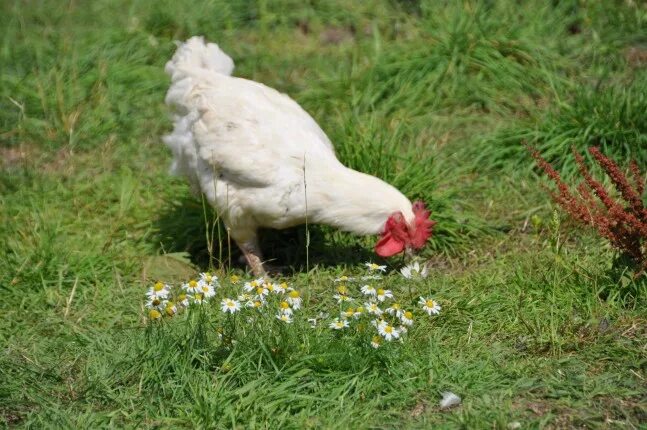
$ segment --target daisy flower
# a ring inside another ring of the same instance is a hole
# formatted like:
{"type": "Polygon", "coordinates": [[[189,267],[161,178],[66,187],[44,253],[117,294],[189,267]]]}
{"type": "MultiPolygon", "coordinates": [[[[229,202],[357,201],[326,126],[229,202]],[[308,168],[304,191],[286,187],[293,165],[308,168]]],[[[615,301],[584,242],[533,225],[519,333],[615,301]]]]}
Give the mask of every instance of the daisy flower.
{"type": "Polygon", "coordinates": [[[243,302],[248,302],[252,300],[253,299],[253,295],[249,293],[242,293],[244,294],[240,294],[237,298],[238,301],[243,302]]]}
{"type": "Polygon", "coordinates": [[[196,293],[192,296],[191,297],[194,303],[201,304],[204,302],[205,298],[203,294],[201,293],[196,293]]]}
{"type": "Polygon", "coordinates": [[[351,307],[346,310],[347,311],[342,311],[341,314],[341,318],[344,319],[351,318],[354,316],[355,312],[354,308],[351,307]]]}
{"type": "Polygon", "coordinates": [[[150,309],[155,309],[162,310],[164,309],[167,302],[167,300],[165,300],[159,297],[154,297],[147,301],[145,306],[150,309]]]}
{"type": "Polygon", "coordinates": [[[392,294],[391,290],[379,289],[377,291],[377,300],[381,302],[382,302],[387,298],[393,298],[393,294],[392,294]]]}
{"type": "Polygon", "coordinates": [[[357,319],[365,312],[365,309],[364,308],[360,306],[361,307],[356,308],[354,313],[353,316],[356,320],[357,319]]]}
{"type": "Polygon", "coordinates": [[[441,307],[437,302],[430,298],[426,299],[422,297],[420,297],[419,302],[422,306],[424,311],[428,313],[430,316],[439,314],[441,307]]]}
{"type": "Polygon", "coordinates": [[[338,303],[346,302],[351,300],[349,296],[345,294],[336,294],[332,297],[336,299],[338,303]]]}
{"type": "Polygon", "coordinates": [[[276,318],[288,324],[293,322],[291,315],[286,313],[281,312],[281,313],[278,314],[277,313],[276,318]]]}
{"type": "Polygon", "coordinates": [[[219,286],[218,277],[215,275],[213,275],[208,272],[203,272],[205,273],[200,273],[200,281],[202,281],[215,287],[219,286]]]}
{"type": "Polygon", "coordinates": [[[274,284],[274,292],[278,294],[284,294],[286,291],[288,287],[287,283],[284,282],[280,284],[274,284]]]}
{"type": "Polygon", "coordinates": [[[157,282],[154,286],[150,288],[146,294],[150,299],[157,297],[157,298],[166,299],[170,292],[170,286],[166,285],[161,282],[157,282]]]}
{"type": "Polygon", "coordinates": [[[269,282],[265,282],[262,287],[266,289],[268,292],[272,292],[276,293],[276,287],[279,285],[269,282]]]}
{"type": "Polygon", "coordinates": [[[221,303],[221,310],[226,313],[228,312],[233,314],[234,313],[240,310],[240,304],[237,300],[233,300],[229,298],[225,298],[221,303]]]}
{"type": "Polygon", "coordinates": [[[337,291],[339,294],[346,295],[348,294],[348,289],[346,285],[340,285],[337,287],[337,291]]]}
{"type": "Polygon", "coordinates": [[[260,286],[256,288],[256,293],[258,297],[262,299],[269,294],[269,290],[266,288],[262,286],[260,286]]]}
{"type": "Polygon", "coordinates": [[[251,308],[259,309],[263,306],[263,302],[259,300],[251,300],[246,302],[245,306],[251,308]]]}
{"type": "Polygon", "coordinates": [[[381,336],[373,336],[371,343],[371,346],[376,349],[380,347],[382,341],[380,337],[381,336]]]}
{"type": "Polygon", "coordinates": [[[200,290],[199,292],[204,295],[205,300],[215,296],[216,293],[213,285],[202,280],[198,282],[200,290]]]}
{"type": "Polygon", "coordinates": [[[344,276],[339,277],[334,280],[334,282],[344,282],[353,281],[354,279],[354,278],[343,275],[344,276]]]}
{"type": "Polygon", "coordinates": [[[253,291],[260,287],[265,283],[263,278],[258,278],[258,279],[247,282],[243,285],[243,287],[244,291],[249,292],[253,291]]]}
{"type": "Polygon", "coordinates": [[[172,316],[176,314],[177,312],[177,307],[173,302],[169,301],[166,305],[165,307],[165,311],[168,316],[172,316]]]}
{"type": "Polygon", "coordinates": [[[421,278],[426,278],[428,275],[428,266],[423,264],[422,268],[417,260],[414,262],[409,264],[404,267],[400,270],[402,276],[408,279],[421,278]]]}
{"type": "Polygon", "coordinates": [[[230,281],[232,284],[236,284],[240,281],[240,277],[236,275],[231,275],[230,277],[230,281]]]}
{"type": "Polygon", "coordinates": [[[386,309],[386,312],[390,315],[396,316],[396,317],[400,318],[404,312],[401,307],[402,306],[398,303],[393,303],[390,307],[386,309]]]}
{"type": "Polygon", "coordinates": [[[363,285],[365,286],[361,287],[361,291],[364,295],[368,295],[375,296],[377,293],[377,291],[374,286],[373,288],[371,285],[363,285]]]}
{"type": "Polygon", "coordinates": [[[385,340],[390,341],[399,338],[400,332],[396,328],[385,321],[383,321],[378,324],[378,331],[380,335],[384,337],[385,340]]]}
{"type": "Polygon", "coordinates": [[[189,299],[186,293],[182,293],[177,296],[178,305],[185,307],[187,307],[189,304],[189,299]]]}
{"type": "Polygon", "coordinates": [[[300,294],[297,290],[293,290],[288,293],[287,302],[296,310],[300,309],[302,302],[302,297],[301,299],[300,294]]]}
{"type": "MultiPolygon", "coordinates": [[[[408,331],[407,327],[403,325],[400,325],[396,330],[401,334],[406,334],[408,331]]],[[[400,338],[400,342],[401,341],[404,339],[400,338]]]]}
{"type": "Polygon", "coordinates": [[[370,262],[366,262],[365,264],[370,272],[371,271],[376,271],[385,272],[386,270],[386,266],[384,265],[379,265],[375,263],[370,262]]]}
{"type": "Polygon", "coordinates": [[[413,324],[413,316],[412,312],[408,311],[402,313],[399,317],[403,325],[410,326],[413,324]]]}
{"type": "Polygon", "coordinates": [[[347,320],[341,320],[337,318],[332,322],[331,322],[329,326],[331,329],[340,330],[349,327],[349,324],[347,320]]]}
{"type": "Polygon", "coordinates": [[[288,315],[292,315],[293,311],[290,307],[289,303],[286,301],[282,301],[279,305],[280,313],[283,313],[288,315]]]}
{"type": "Polygon", "coordinates": [[[383,312],[379,307],[377,303],[373,302],[368,302],[363,305],[366,307],[368,313],[373,314],[379,316],[383,314],[383,312]]]}
{"type": "Polygon", "coordinates": [[[156,320],[161,318],[162,316],[161,312],[160,312],[156,309],[151,309],[148,314],[149,318],[152,320],[156,320]]]}
{"type": "Polygon", "coordinates": [[[199,293],[201,289],[200,286],[197,281],[193,280],[191,280],[187,283],[183,284],[182,288],[188,293],[195,294],[195,293],[199,293]]]}

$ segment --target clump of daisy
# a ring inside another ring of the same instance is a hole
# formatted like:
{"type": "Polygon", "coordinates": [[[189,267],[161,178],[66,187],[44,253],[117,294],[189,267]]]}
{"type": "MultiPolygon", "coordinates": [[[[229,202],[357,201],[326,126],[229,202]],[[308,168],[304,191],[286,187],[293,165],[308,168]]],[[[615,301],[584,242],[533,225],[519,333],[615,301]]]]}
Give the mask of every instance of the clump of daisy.
{"type": "Polygon", "coordinates": [[[222,300],[221,305],[221,310],[225,313],[230,313],[232,314],[239,311],[241,307],[239,301],[228,298],[226,298],[222,300]]]}
{"type": "Polygon", "coordinates": [[[422,279],[427,277],[429,272],[428,267],[425,263],[422,267],[417,260],[403,267],[400,272],[404,278],[409,279],[422,279]]]}
{"type": "Polygon", "coordinates": [[[430,298],[426,299],[427,298],[420,297],[419,302],[422,306],[423,310],[429,314],[427,315],[436,315],[440,313],[441,307],[437,302],[430,298]]]}
{"type": "Polygon", "coordinates": [[[286,301],[282,301],[279,305],[279,312],[282,314],[291,315],[293,314],[293,310],[290,307],[289,303],[286,301]]]}

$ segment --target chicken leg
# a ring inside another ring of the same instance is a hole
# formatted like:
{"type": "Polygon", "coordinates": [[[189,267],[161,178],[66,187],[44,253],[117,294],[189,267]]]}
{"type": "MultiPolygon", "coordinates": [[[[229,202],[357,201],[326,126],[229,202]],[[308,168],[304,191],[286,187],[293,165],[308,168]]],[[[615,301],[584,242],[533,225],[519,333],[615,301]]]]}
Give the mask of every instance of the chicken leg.
{"type": "Polygon", "coordinates": [[[260,249],[257,238],[252,239],[241,243],[236,242],[243,253],[245,258],[253,273],[257,277],[265,277],[267,274],[263,266],[262,257],[260,249]]]}

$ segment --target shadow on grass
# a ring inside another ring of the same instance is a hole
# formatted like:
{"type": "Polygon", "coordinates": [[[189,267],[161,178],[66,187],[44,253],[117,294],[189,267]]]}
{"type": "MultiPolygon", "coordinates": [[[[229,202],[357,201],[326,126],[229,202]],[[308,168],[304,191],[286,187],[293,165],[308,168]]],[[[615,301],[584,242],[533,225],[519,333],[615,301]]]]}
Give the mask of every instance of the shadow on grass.
{"type": "MultiPolygon", "coordinates": [[[[233,241],[229,244],[225,228],[221,222],[214,223],[215,217],[211,208],[207,207],[206,215],[201,201],[188,195],[167,205],[165,211],[161,213],[155,222],[156,233],[154,239],[164,253],[188,252],[193,263],[205,271],[210,265],[228,267],[245,269],[246,265],[243,260],[242,254],[233,241]],[[213,247],[210,258],[209,247],[209,236],[213,236],[213,247]]],[[[305,225],[284,230],[263,229],[259,234],[264,258],[272,266],[279,267],[282,273],[288,275],[306,271],[307,267],[333,267],[359,264],[377,259],[370,248],[361,244],[366,240],[342,233],[326,226],[312,225],[308,228],[310,235],[309,252],[306,252],[307,232],[305,225]]]]}

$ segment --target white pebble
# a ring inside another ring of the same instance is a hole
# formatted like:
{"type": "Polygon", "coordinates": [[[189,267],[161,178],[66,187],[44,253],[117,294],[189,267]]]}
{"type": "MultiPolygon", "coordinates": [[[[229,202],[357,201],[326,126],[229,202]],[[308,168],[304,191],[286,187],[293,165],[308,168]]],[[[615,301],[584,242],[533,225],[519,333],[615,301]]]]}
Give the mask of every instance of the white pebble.
{"type": "Polygon", "coordinates": [[[508,429],[512,430],[516,430],[521,428],[521,423],[518,421],[513,421],[515,422],[510,422],[507,426],[508,429]]]}
{"type": "Polygon", "coordinates": [[[451,392],[444,392],[442,393],[441,393],[443,397],[440,402],[440,408],[443,409],[447,409],[461,404],[461,398],[455,394],[451,392]]]}

